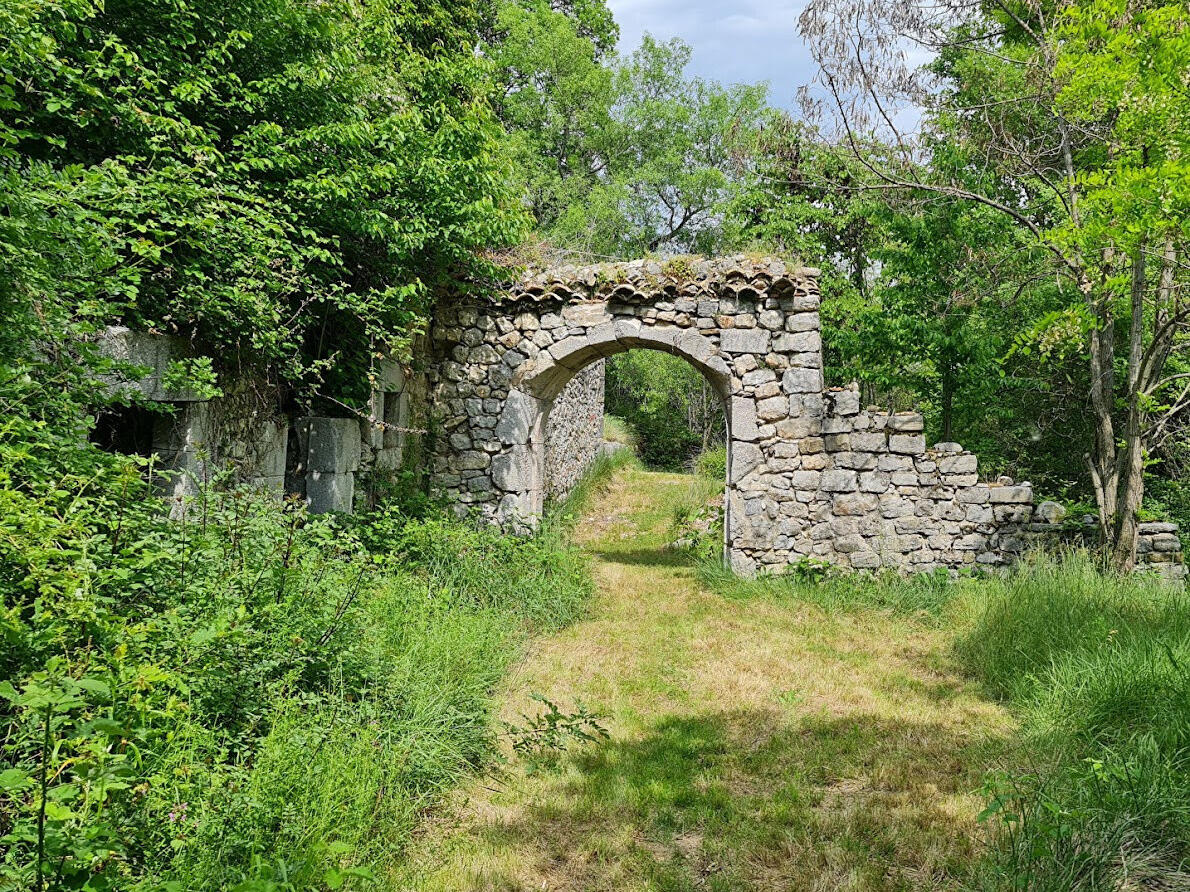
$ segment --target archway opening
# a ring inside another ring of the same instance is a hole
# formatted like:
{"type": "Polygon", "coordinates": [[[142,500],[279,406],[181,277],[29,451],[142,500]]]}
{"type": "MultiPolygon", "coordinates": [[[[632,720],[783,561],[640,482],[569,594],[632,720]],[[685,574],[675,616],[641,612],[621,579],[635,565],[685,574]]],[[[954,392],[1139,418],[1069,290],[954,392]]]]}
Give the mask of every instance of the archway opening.
{"type": "Polygon", "coordinates": [[[545,507],[564,498],[601,455],[628,446],[666,492],[665,509],[672,514],[670,543],[680,549],[707,553],[722,549],[726,543],[725,498],[729,438],[728,401],[721,385],[683,355],[650,347],[636,347],[594,357],[570,377],[551,400],[543,400],[540,455],[545,507]],[[675,488],[685,493],[675,500],[675,488]]]}

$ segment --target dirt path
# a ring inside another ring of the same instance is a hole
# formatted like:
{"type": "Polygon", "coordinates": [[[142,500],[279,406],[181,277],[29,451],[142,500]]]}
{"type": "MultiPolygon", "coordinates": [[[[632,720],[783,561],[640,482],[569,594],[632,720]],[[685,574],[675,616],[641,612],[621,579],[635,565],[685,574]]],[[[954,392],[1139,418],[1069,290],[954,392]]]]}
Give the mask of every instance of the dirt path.
{"type": "Polygon", "coordinates": [[[568,708],[579,702],[605,715],[611,739],[575,748],[547,767],[519,764],[457,796],[454,809],[426,834],[415,854],[420,874],[405,887],[429,890],[806,890],[955,888],[973,857],[981,771],[1012,730],[1007,716],[971,691],[947,663],[945,631],[922,622],[872,612],[828,614],[808,604],[729,599],[701,589],[687,560],[664,549],[674,506],[689,498],[690,477],[623,471],[591,507],[576,535],[595,558],[600,592],[587,620],[540,642],[506,686],[506,718],[534,710],[530,695],[537,692],[568,708]]]}

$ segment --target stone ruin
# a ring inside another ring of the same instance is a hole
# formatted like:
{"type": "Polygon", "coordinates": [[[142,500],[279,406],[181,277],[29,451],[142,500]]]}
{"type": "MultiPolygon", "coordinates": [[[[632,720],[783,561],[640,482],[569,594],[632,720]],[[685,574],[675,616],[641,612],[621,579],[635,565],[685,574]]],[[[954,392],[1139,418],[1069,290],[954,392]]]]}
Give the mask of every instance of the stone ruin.
{"type": "MultiPolygon", "coordinates": [[[[124,363],[151,369],[146,377],[112,381],[144,402],[170,403],[173,415],[117,416],[113,448],[159,455],[169,471],[167,493],[179,505],[222,468],[234,467],[234,481],[304,497],[312,511],[350,511],[369,502],[364,482],[411,461],[426,464],[435,495],[515,532],[532,529],[547,499],[565,496],[602,448],[603,358],[631,349],[658,349],[682,357],[702,373],[722,401],[727,423],[728,463],[724,507],[724,553],[737,573],[777,570],[808,559],[859,570],[891,569],[908,572],[1004,567],[1033,545],[1090,540],[1085,523],[1062,524],[1051,502],[1035,511],[1030,484],[979,480],[977,457],[953,442],[926,447],[923,416],[862,406],[858,387],[824,387],[817,271],[769,259],[736,257],[717,260],[674,259],[558,269],[529,275],[494,296],[444,302],[435,313],[429,338],[419,357],[422,375],[389,361],[374,371],[370,410],[355,417],[285,415],[280,398],[245,400],[252,387],[233,385],[228,395],[211,400],[165,390],[166,367],[187,352],[175,339],[111,328],[103,340],[106,353],[124,363]]],[[[1186,575],[1175,525],[1149,523],[1142,525],[1139,562],[1177,583],[1186,575]]]]}
{"type": "MultiPolygon", "coordinates": [[[[563,268],[528,275],[502,294],[440,306],[432,328],[428,388],[438,428],[431,475],[436,491],[464,511],[475,511],[509,529],[526,529],[540,516],[548,491],[549,423],[561,394],[604,357],[635,348],[662,350],[681,357],[699,369],[722,400],[727,421],[728,461],[724,514],[726,556],[735,571],[748,575],[814,558],[844,568],[917,572],[1001,567],[1017,559],[1039,530],[1054,526],[1035,521],[1032,486],[1007,480],[980,482],[976,456],[954,443],[925,444],[923,416],[862,407],[858,387],[824,387],[818,271],[773,260],[736,257],[721,260],[677,259],[563,268]]],[[[1183,569],[1167,538],[1154,538],[1144,554],[1180,578],[1183,569]]],[[[580,465],[592,441],[572,442],[568,451],[580,465]]]]}

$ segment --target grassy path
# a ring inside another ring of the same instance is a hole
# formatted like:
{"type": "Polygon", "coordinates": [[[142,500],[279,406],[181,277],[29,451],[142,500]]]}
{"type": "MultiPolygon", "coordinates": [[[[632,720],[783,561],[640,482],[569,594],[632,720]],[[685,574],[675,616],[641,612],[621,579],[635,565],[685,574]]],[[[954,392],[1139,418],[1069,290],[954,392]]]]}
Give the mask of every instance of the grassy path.
{"type": "Polygon", "coordinates": [[[626,470],[592,503],[576,535],[595,558],[600,593],[586,620],[539,643],[505,687],[506,718],[534,709],[529,695],[538,692],[568,708],[579,701],[606,716],[611,739],[573,749],[549,766],[512,765],[500,777],[487,779],[463,793],[417,844],[418,872],[408,888],[442,890],[944,889],[958,887],[976,848],[980,774],[1013,730],[1009,718],[958,678],[947,656],[947,634],[933,623],[876,612],[827,613],[812,605],[763,598],[731,599],[701,589],[687,560],[663,549],[674,506],[689,498],[690,477],[626,470]]]}

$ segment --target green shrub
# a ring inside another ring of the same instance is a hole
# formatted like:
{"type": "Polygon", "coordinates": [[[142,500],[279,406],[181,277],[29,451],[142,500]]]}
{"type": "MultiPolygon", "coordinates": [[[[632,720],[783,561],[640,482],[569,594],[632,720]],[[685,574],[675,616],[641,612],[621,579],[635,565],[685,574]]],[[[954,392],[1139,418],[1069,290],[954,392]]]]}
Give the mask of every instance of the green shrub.
{"type": "Polygon", "coordinates": [[[1112,890],[1174,880],[1185,883],[1190,856],[1190,605],[1185,596],[1141,578],[1111,578],[1097,573],[1089,562],[1074,557],[1062,563],[1040,562],[1003,581],[988,582],[971,628],[957,644],[957,652],[970,671],[1021,712],[1031,769],[995,775],[989,784],[990,812],[998,817],[998,845],[986,862],[984,875],[989,887],[1037,890],[1112,890]]]}
{"type": "Polygon", "coordinates": [[[101,454],[63,422],[45,423],[56,403],[44,402],[0,419],[0,637],[0,719],[4,761],[0,780],[0,888],[177,889],[301,889],[336,884],[394,859],[426,804],[491,754],[491,692],[529,631],[554,627],[575,617],[592,590],[586,560],[554,531],[519,540],[437,514],[415,520],[392,513],[354,520],[308,516],[302,505],[246,491],[204,492],[175,520],[145,483],[146,462],[101,454]]]}
{"type": "Polygon", "coordinates": [[[701,452],[695,460],[694,467],[696,473],[703,477],[720,482],[724,482],[726,478],[727,454],[725,446],[719,446],[701,452]]]}

